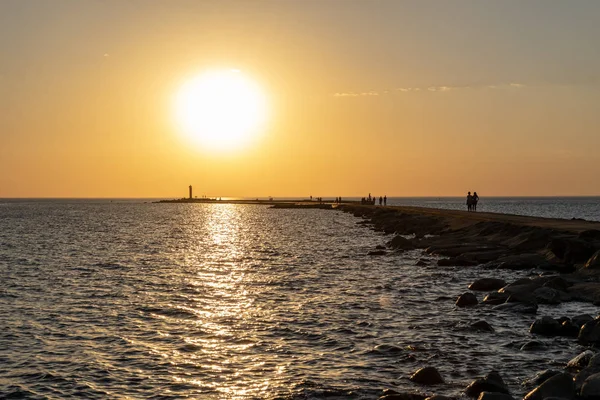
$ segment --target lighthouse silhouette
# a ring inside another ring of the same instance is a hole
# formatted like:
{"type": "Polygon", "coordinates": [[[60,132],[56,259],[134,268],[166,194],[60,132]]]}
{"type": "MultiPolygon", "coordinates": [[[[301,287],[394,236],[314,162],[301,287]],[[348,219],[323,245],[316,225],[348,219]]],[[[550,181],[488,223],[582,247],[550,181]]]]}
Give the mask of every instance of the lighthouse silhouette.
{"type": "Polygon", "coordinates": [[[192,185],[190,185],[189,188],[189,199],[192,199],[192,185]]]}

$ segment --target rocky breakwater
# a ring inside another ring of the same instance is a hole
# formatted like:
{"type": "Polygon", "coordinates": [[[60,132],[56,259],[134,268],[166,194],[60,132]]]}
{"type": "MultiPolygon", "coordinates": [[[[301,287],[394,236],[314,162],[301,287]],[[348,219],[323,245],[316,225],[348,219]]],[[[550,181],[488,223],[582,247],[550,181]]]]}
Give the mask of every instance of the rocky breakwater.
{"type": "MultiPolygon", "coordinates": [[[[587,350],[558,369],[542,371],[522,383],[526,400],[540,400],[549,398],[586,399],[600,398],[600,355],[596,349],[600,344],[600,318],[587,314],[542,316],[537,318],[538,304],[552,306],[571,301],[582,301],[600,305],[600,223],[577,220],[563,220],[485,213],[471,213],[452,210],[439,210],[410,207],[370,207],[350,205],[342,205],[337,208],[362,218],[375,229],[393,236],[387,243],[388,251],[397,252],[420,250],[429,255],[436,255],[438,267],[477,267],[487,275],[472,282],[465,282],[466,293],[456,293],[456,307],[479,307],[531,315],[530,341],[522,345],[521,351],[534,350],[545,345],[535,338],[561,337],[572,341],[574,352],[578,346],[587,350]],[[524,277],[509,283],[493,274],[500,268],[523,272],[524,277]],[[476,293],[483,293],[483,300],[479,303],[476,293]]],[[[502,372],[492,371],[468,385],[456,396],[465,396],[482,400],[509,400],[514,398],[502,378],[502,372]]],[[[435,388],[448,382],[432,365],[415,372],[409,379],[422,388],[435,388]]],[[[388,389],[380,399],[448,399],[449,397],[419,392],[400,393],[388,389]]],[[[477,321],[483,331],[493,332],[493,328],[485,321],[477,321]]],[[[420,259],[415,267],[426,262],[420,259]]]]}

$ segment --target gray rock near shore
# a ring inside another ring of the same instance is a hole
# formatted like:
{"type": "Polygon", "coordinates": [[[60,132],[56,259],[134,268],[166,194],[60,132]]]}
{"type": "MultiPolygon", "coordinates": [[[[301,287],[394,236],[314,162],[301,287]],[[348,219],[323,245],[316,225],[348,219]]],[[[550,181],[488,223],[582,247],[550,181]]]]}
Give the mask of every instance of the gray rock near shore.
{"type": "Polygon", "coordinates": [[[404,250],[412,250],[416,248],[412,241],[401,236],[395,236],[389,243],[390,246],[395,249],[404,250]]]}
{"type": "Polygon", "coordinates": [[[586,350],[575,357],[568,362],[566,366],[567,368],[576,369],[580,370],[588,366],[589,363],[592,357],[593,357],[595,353],[590,350],[586,350]]]}
{"type": "Polygon", "coordinates": [[[538,386],[540,385],[553,376],[554,376],[560,373],[560,371],[552,370],[545,370],[538,373],[534,376],[530,378],[523,382],[523,385],[528,386],[538,386]]]}
{"type": "Polygon", "coordinates": [[[549,397],[558,397],[571,400],[575,398],[575,388],[573,378],[568,373],[559,373],[546,380],[546,381],[526,395],[523,400],[543,400],[549,397]]]}
{"type": "Polygon", "coordinates": [[[595,353],[591,358],[586,366],[575,376],[574,381],[577,392],[581,392],[580,391],[587,378],[595,374],[600,373],[600,354],[595,353]]]}
{"type": "Polygon", "coordinates": [[[474,306],[478,304],[478,301],[476,297],[473,293],[468,292],[461,294],[457,299],[455,304],[459,307],[467,307],[474,306]]]}
{"type": "Polygon", "coordinates": [[[510,395],[505,393],[491,392],[483,391],[485,392],[481,392],[477,400],[516,400],[510,395]]]}
{"type": "Polygon", "coordinates": [[[586,323],[582,326],[577,339],[580,344],[585,345],[592,345],[600,343],[600,319],[597,318],[593,320],[586,323]]]}
{"type": "Polygon", "coordinates": [[[535,334],[546,336],[555,336],[560,335],[561,331],[561,325],[558,321],[553,318],[548,316],[545,316],[540,319],[535,320],[530,327],[530,333],[535,334]]]}
{"type": "Polygon", "coordinates": [[[468,288],[474,291],[489,291],[501,289],[502,287],[506,286],[506,281],[502,279],[496,278],[480,278],[471,283],[468,288]]]}
{"type": "Polygon", "coordinates": [[[580,393],[580,397],[584,399],[596,399],[600,398],[600,373],[595,373],[587,378],[584,382],[581,389],[580,393]]]}
{"type": "Polygon", "coordinates": [[[468,326],[474,331],[487,332],[494,332],[494,330],[492,326],[487,322],[483,320],[482,320],[475,322],[468,326]]]}
{"type": "Polygon", "coordinates": [[[470,384],[465,390],[465,394],[470,397],[477,398],[483,392],[492,392],[499,393],[510,394],[508,387],[503,380],[499,373],[495,371],[492,371],[485,376],[485,377],[477,379],[470,384]]]}
{"type": "Polygon", "coordinates": [[[547,287],[542,287],[535,289],[533,293],[537,302],[540,304],[547,304],[556,305],[561,303],[561,296],[559,291],[555,289],[547,287]]]}
{"type": "Polygon", "coordinates": [[[568,337],[577,338],[577,337],[579,333],[580,327],[572,322],[571,320],[564,320],[561,325],[560,336],[568,337]]]}
{"type": "Polygon", "coordinates": [[[492,292],[485,296],[482,302],[486,304],[493,305],[497,305],[502,304],[506,302],[510,296],[510,295],[506,293],[492,292]]]}
{"type": "Polygon", "coordinates": [[[584,268],[589,269],[600,269],[600,250],[598,250],[590,257],[586,263],[585,262],[584,268]]]}
{"type": "Polygon", "coordinates": [[[520,347],[521,352],[522,351],[537,351],[546,349],[547,347],[543,342],[535,340],[533,340],[527,342],[520,347]]]}
{"type": "Polygon", "coordinates": [[[444,381],[442,377],[435,367],[425,367],[416,371],[410,378],[411,381],[417,383],[424,385],[434,385],[444,383],[444,381]]]}

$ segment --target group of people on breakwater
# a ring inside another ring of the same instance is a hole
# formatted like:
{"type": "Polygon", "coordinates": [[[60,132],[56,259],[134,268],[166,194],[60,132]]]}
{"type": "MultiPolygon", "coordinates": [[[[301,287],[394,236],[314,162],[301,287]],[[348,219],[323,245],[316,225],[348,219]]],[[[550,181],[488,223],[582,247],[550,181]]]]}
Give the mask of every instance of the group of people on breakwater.
{"type": "MultiPolygon", "coordinates": [[[[371,193],[369,193],[368,197],[363,197],[361,200],[361,204],[374,205],[376,204],[377,200],[376,196],[371,196],[371,193]]],[[[386,206],[387,204],[387,196],[385,195],[379,197],[379,203],[380,207],[382,205],[386,206]]]]}
{"type": "Polygon", "coordinates": [[[479,198],[477,192],[474,192],[472,196],[470,192],[469,191],[466,200],[466,204],[469,212],[470,211],[477,211],[477,205],[479,198]]]}

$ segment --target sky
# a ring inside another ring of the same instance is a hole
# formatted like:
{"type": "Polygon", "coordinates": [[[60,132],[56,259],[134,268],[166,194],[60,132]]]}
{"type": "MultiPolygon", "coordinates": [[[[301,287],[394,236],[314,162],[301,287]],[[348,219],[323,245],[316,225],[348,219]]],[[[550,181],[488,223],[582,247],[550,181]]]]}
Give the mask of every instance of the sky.
{"type": "Polygon", "coordinates": [[[600,1],[513,0],[494,1],[464,0],[277,0],[205,0],[0,0],[0,197],[185,197],[190,183],[197,195],[249,197],[340,196],[461,196],[475,190],[482,196],[600,195],[600,1]],[[184,84],[208,69],[240,70],[261,88],[268,103],[268,120],[247,146],[229,151],[216,151],[197,144],[184,135],[174,116],[174,98],[184,84]]]}

